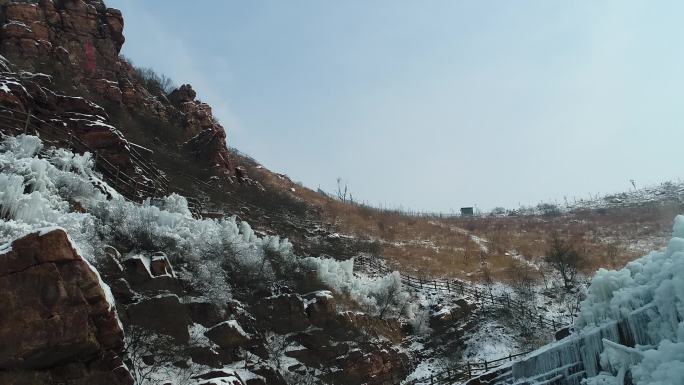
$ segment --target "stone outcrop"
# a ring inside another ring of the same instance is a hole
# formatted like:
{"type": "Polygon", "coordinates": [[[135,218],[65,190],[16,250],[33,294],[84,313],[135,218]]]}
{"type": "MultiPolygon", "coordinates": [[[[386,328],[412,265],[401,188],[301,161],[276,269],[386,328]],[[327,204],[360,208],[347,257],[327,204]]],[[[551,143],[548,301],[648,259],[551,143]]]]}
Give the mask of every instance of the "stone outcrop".
{"type": "Polygon", "coordinates": [[[225,311],[216,304],[206,300],[198,300],[186,303],[191,319],[196,323],[209,328],[225,320],[226,316],[225,311]]]}
{"type": "MultiPolygon", "coordinates": [[[[124,42],[122,14],[98,0],[0,0],[0,71],[0,106],[15,112],[0,111],[0,130],[4,119],[23,129],[26,111],[37,117],[30,123],[45,130],[56,128],[69,134],[54,140],[64,147],[72,135],[103,156],[119,170],[134,175],[147,163],[133,162],[134,150],[152,153],[127,141],[125,135],[151,148],[171,149],[174,165],[186,161],[219,171],[211,177],[221,182],[217,174],[234,174],[244,187],[253,183],[245,168],[235,172],[226,147],[226,132],[214,117],[211,107],[200,100],[191,85],[184,84],[171,92],[149,85],[149,79],[118,54],[124,42]]],[[[328,292],[315,292],[305,296],[282,291],[277,295],[254,293],[255,302],[244,305],[235,300],[224,303],[213,303],[195,288],[182,263],[172,266],[163,254],[136,255],[137,245],[117,244],[127,256],[108,246],[98,266],[118,303],[121,320],[133,338],[140,329],[143,339],[153,334],[178,353],[178,359],[147,354],[141,358],[144,364],[163,362],[175,366],[193,362],[219,369],[249,357],[244,366],[256,376],[241,379],[236,373],[216,370],[193,378],[199,384],[285,385],[284,369],[293,373],[336,372],[329,382],[344,384],[364,383],[395,384],[408,371],[407,356],[374,336],[398,334],[397,326],[370,316],[349,312],[339,313],[334,297],[328,292]],[[290,367],[274,369],[272,363],[284,354],[268,337],[298,345],[286,353],[300,362],[290,367]]],[[[69,385],[130,384],[130,375],[121,363],[122,335],[114,310],[103,299],[98,279],[64,239],[35,235],[28,241],[0,254],[0,294],[24,289],[21,299],[13,294],[0,298],[0,342],[10,338],[29,341],[9,348],[0,343],[0,384],[64,383],[69,385]],[[30,326],[19,329],[20,316],[30,326]],[[41,285],[27,284],[37,280],[41,285]]],[[[279,231],[288,235],[298,227],[289,221],[279,231]]],[[[165,163],[170,178],[177,170],[165,163]]],[[[148,180],[149,174],[140,174],[140,181],[148,180]]],[[[134,366],[141,364],[128,356],[134,366]]],[[[251,216],[262,216],[256,209],[251,216]]]]}
{"type": "MultiPolygon", "coordinates": [[[[163,125],[180,127],[183,131],[179,139],[198,158],[226,173],[232,172],[225,141],[226,137],[225,131],[214,117],[210,106],[196,99],[196,93],[190,85],[183,85],[167,96],[163,90],[151,88],[145,83],[144,74],[140,73],[126,60],[118,55],[125,40],[123,35],[124,21],[120,11],[108,7],[100,0],[66,0],[55,2],[51,0],[40,0],[35,2],[13,1],[0,2],[0,54],[13,63],[16,70],[49,74],[54,78],[54,88],[68,94],[82,96],[96,102],[125,109],[132,115],[156,120],[163,125]]],[[[9,98],[0,96],[0,104],[17,107],[25,103],[9,98]]],[[[157,132],[147,132],[149,136],[165,137],[157,132]]],[[[78,121],[67,122],[78,125],[78,121]]]]}
{"type": "Polygon", "coordinates": [[[244,346],[251,341],[251,338],[247,335],[239,324],[234,320],[230,320],[218,324],[208,330],[205,334],[210,340],[223,349],[229,349],[244,346]]]}
{"type": "Polygon", "coordinates": [[[305,312],[304,301],[299,295],[293,294],[283,294],[265,298],[259,301],[253,308],[253,314],[275,332],[283,334],[296,331],[301,331],[311,325],[305,312]]]}
{"type": "Polygon", "coordinates": [[[231,370],[215,370],[193,377],[193,379],[198,380],[196,385],[252,385],[248,383],[250,382],[245,383],[240,377],[237,373],[231,370]]]}
{"type": "Polygon", "coordinates": [[[0,341],[13,342],[0,344],[0,384],[52,383],[77,384],[132,384],[132,379],[121,359],[124,343],[122,330],[113,304],[98,274],[75,250],[65,232],[59,228],[31,234],[12,242],[8,249],[0,250],[0,341]]]}
{"type": "Polygon", "coordinates": [[[333,384],[366,383],[371,381],[375,384],[387,384],[387,385],[399,383],[408,373],[408,369],[410,365],[408,357],[405,353],[400,352],[390,344],[367,346],[357,350],[352,351],[341,359],[338,365],[342,370],[328,377],[333,384]]]}
{"type": "Polygon", "coordinates": [[[168,294],[145,299],[127,307],[127,318],[130,323],[161,334],[167,335],[173,338],[180,344],[188,343],[190,336],[188,331],[188,327],[192,322],[185,307],[176,295],[168,294]]]}
{"type": "Polygon", "coordinates": [[[124,277],[134,291],[154,295],[168,293],[180,294],[184,291],[179,282],[176,278],[172,268],[166,256],[162,254],[150,256],[142,255],[136,255],[125,259],[121,262],[124,268],[124,277]]]}
{"type": "Polygon", "coordinates": [[[142,191],[149,191],[158,175],[148,172],[144,175],[141,171],[140,162],[136,163],[131,150],[132,145],[117,128],[112,125],[107,113],[102,107],[81,97],[68,96],[53,90],[56,81],[51,76],[30,74],[0,73],[0,131],[13,135],[23,132],[33,134],[37,131],[47,145],[70,148],[76,152],[90,151],[99,161],[96,165],[108,182],[116,178],[119,172],[128,176],[126,180],[128,184],[117,186],[121,193],[132,199],[138,200],[142,191]],[[131,181],[128,177],[133,178],[137,183],[131,181]],[[28,112],[32,116],[27,119],[28,112]]]}
{"type": "Polygon", "coordinates": [[[317,291],[304,296],[304,298],[307,302],[306,313],[311,323],[316,326],[321,327],[329,326],[334,324],[337,316],[337,306],[334,298],[331,292],[327,291],[317,291]]]}

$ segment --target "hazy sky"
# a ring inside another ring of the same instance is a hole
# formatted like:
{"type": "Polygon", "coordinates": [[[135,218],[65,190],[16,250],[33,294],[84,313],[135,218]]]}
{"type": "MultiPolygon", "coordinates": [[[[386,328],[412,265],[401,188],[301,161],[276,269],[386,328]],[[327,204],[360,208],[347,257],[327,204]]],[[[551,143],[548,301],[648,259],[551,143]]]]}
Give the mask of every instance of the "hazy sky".
{"type": "Polygon", "coordinates": [[[191,83],[201,99],[211,104],[227,131],[229,144],[254,157],[266,166],[308,186],[333,191],[338,176],[344,178],[355,196],[370,203],[426,210],[448,211],[472,204],[486,210],[496,206],[512,207],[593,194],[628,190],[632,178],[641,186],[681,177],[684,164],[684,96],[684,1],[507,1],[291,0],[227,1],[223,0],[175,1],[108,0],[106,4],[124,11],[126,43],[122,52],[140,66],[149,66],[181,83],[191,83]]]}

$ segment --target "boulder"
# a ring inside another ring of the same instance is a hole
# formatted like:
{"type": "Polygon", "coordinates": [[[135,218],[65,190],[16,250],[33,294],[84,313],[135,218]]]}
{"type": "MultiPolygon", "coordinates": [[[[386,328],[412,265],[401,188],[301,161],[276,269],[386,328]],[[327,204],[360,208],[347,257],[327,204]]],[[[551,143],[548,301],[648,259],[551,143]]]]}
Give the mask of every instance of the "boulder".
{"type": "Polygon", "coordinates": [[[409,371],[411,365],[408,356],[404,353],[399,351],[391,345],[382,343],[378,344],[369,343],[360,349],[351,350],[347,355],[338,359],[337,365],[340,370],[329,374],[326,379],[331,383],[336,384],[365,383],[371,382],[375,384],[394,384],[399,383],[405,378],[409,371]]]}
{"type": "Polygon", "coordinates": [[[13,241],[10,247],[0,252],[0,319],[0,340],[13,342],[0,344],[0,384],[57,383],[65,381],[64,377],[92,384],[132,384],[131,374],[122,366],[123,333],[107,288],[101,280],[97,271],[76,252],[65,231],[57,228],[50,228],[13,241]]]}
{"type": "Polygon", "coordinates": [[[342,343],[339,344],[322,346],[311,349],[302,349],[290,350],[285,353],[286,356],[294,358],[309,367],[320,368],[324,368],[330,366],[332,361],[337,357],[346,354],[349,350],[349,345],[342,343]]]}
{"type": "Polygon", "coordinates": [[[311,293],[304,296],[306,307],[306,313],[311,323],[316,326],[321,327],[325,327],[331,325],[336,320],[337,310],[335,299],[330,291],[317,291],[312,293],[311,293]]]}
{"type": "Polygon", "coordinates": [[[149,265],[152,276],[156,277],[163,276],[175,277],[175,274],[171,265],[166,255],[162,252],[155,252],[150,259],[150,265],[149,265]]]}
{"type": "Polygon", "coordinates": [[[235,371],[226,369],[221,370],[215,370],[196,376],[191,378],[198,381],[193,384],[195,385],[246,385],[235,371]]]}
{"type": "Polygon", "coordinates": [[[133,302],[137,295],[131,288],[128,282],[123,278],[119,278],[113,281],[110,281],[110,288],[113,295],[117,302],[123,304],[129,304],[133,302]]]}
{"type": "Polygon", "coordinates": [[[185,351],[190,357],[193,362],[201,365],[205,365],[211,367],[220,367],[224,363],[221,359],[221,355],[212,348],[207,346],[190,346],[185,351]]]}
{"type": "Polygon", "coordinates": [[[310,326],[310,323],[305,312],[304,301],[299,295],[293,294],[282,294],[261,299],[253,307],[253,313],[257,319],[267,323],[274,332],[282,334],[304,330],[310,326]]]}
{"type": "Polygon", "coordinates": [[[179,343],[183,344],[188,343],[190,337],[188,327],[192,322],[186,308],[180,301],[178,296],[171,294],[166,294],[150,298],[144,299],[137,303],[131,305],[126,309],[126,313],[131,324],[153,331],[157,333],[167,335],[173,338],[179,343]]]}
{"type": "Polygon", "coordinates": [[[111,246],[105,246],[104,251],[104,256],[98,266],[100,272],[107,280],[111,281],[116,279],[123,278],[124,274],[124,269],[120,261],[121,260],[121,256],[117,249],[111,246]]]}
{"type": "Polygon", "coordinates": [[[161,294],[163,293],[182,294],[183,290],[170,265],[170,264],[164,255],[156,255],[150,258],[144,255],[135,255],[126,259],[122,263],[125,277],[133,290],[149,294],[161,294]]]}
{"type": "Polygon", "coordinates": [[[195,100],[196,96],[196,92],[192,88],[192,86],[188,84],[184,84],[170,93],[168,97],[169,101],[173,104],[178,106],[184,103],[191,102],[195,100]]]}
{"type": "Polygon", "coordinates": [[[225,312],[217,305],[208,301],[193,301],[185,304],[191,317],[192,321],[206,327],[211,327],[225,320],[225,312]]]}
{"type": "Polygon", "coordinates": [[[126,276],[129,282],[134,285],[138,283],[145,282],[153,278],[152,274],[149,267],[150,261],[146,256],[140,255],[137,255],[130,257],[123,260],[123,265],[125,269],[126,276]]]}
{"type": "Polygon", "coordinates": [[[571,335],[572,334],[572,330],[570,326],[566,327],[564,327],[558,330],[554,333],[554,337],[556,341],[559,341],[571,335]]]}
{"type": "Polygon", "coordinates": [[[250,337],[235,320],[230,320],[218,324],[207,331],[205,334],[209,339],[223,349],[232,349],[246,345],[251,341],[250,337]]]}

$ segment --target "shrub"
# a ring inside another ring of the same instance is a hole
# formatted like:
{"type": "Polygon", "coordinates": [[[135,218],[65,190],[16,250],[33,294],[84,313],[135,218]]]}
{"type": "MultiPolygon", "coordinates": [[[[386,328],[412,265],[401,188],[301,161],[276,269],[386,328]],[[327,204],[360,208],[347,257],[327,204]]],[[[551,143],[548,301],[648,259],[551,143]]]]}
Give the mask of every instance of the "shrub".
{"type": "Polygon", "coordinates": [[[543,258],[548,264],[558,272],[562,279],[565,289],[568,290],[574,285],[577,274],[584,261],[583,257],[576,249],[570,241],[562,238],[557,234],[553,234],[550,240],[547,255],[543,258]]]}
{"type": "Polygon", "coordinates": [[[133,77],[139,81],[144,88],[154,95],[167,95],[177,88],[173,81],[168,77],[163,74],[159,74],[149,67],[142,67],[134,65],[130,59],[122,55],[121,54],[120,59],[129,64],[134,71],[133,77]]]}
{"type": "Polygon", "coordinates": [[[61,226],[71,235],[84,257],[91,260],[100,253],[104,244],[111,244],[129,253],[164,251],[173,262],[202,277],[195,281],[200,289],[217,298],[230,291],[225,279],[230,278],[249,286],[268,284],[277,279],[289,276],[299,268],[289,242],[273,236],[258,238],[247,222],[238,222],[234,217],[223,220],[204,219],[198,220],[191,217],[185,198],[174,194],[163,199],[136,204],[116,195],[110,201],[92,185],[93,181],[104,184],[93,170],[89,155],[74,155],[65,150],[47,150],[48,159],[34,157],[42,146],[38,138],[27,136],[5,138],[0,144],[0,213],[4,220],[0,222],[0,244],[47,226],[61,226]],[[84,213],[70,211],[71,204],[77,200],[88,212],[84,213]]]}
{"type": "Polygon", "coordinates": [[[161,94],[166,95],[172,92],[176,88],[177,88],[171,79],[163,74],[157,74],[153,69],[145,67],[134,67],[136,76],[137,78],[148,91],[153,94],[161,94]]]}

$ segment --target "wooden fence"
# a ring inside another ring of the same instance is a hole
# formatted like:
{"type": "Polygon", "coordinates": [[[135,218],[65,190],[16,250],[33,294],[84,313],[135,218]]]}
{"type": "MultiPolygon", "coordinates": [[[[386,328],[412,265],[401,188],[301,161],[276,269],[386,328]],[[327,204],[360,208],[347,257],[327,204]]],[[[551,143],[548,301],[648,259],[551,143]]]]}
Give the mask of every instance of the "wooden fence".
{"type": "MultiPolygon", "coordinates": [[[[561,328],[570,324],[572,319],[565,321],[559,318],[549,318],[537,313],[536,308],[528,306],[525,301],[513,297],[508,293],[495,294],[493,291],[486,288],[482,288],[469,282],[454,278],[448,279],[434,279],[430,280],[399,272],[402,283],[410,288],[417,289],[429,289],[451,293],[458,293],[472,297],[476,302],[483,306],[496,306],[510,311],[549,330],[550,332],[554,332],[561,328]]],[[[384,273],[389,273],[393,271],[386,267],[375,258],[366,258],[362,259],[355,259],[355,263],[384,273]]]]}
{"type": "MultiPolygon", "coordinates": [[[[528,321],[536,324],[541,328],[545,329],[552,333],[570,324],[572,320],[565,322],[561,319],[549,318],[538,313],[534,307],[527,306],[523,300],[512,298],[510,293],[495,294],[490,290],[459,279],[434,279],[430,280],[399,272],[402,283],[408,287],[414,289],[442,291],[448,293],[454,293],[469,296],[482,306],[493,306],[505,309],[528,321]]],[[[432,374],[428,377],[417,379],[404,384],[410,385],[425,384],[436,384],[441,385],[461,383],[514,360],[516,358],[527,354],[532,351],[528,351],[510,355],[499,359],[469,362],[432,374]]],[[[383,274],[393,272],[376,258],[363,258],[354,260],[356,265],[365,267],[383,274]]]]}
{"type": "Polygon", "coordinates": [[[102,174],[103,179],[117,190],[121,195],[130,200],[139,202],[148,197],[160,197],[166,195],[169,183],[168,179],[136,150],[134,146],[128,145],[132,166],[136,171],[136,175],[131,175],[112,163],[107,155],[92,148],[76,136],[66,127],[60,127],[52,125],[41,119],[29,113],[10,109],[5,107],[0,107],[0,131],[13,135],[24,134],[31,134],[40,137],[46,145],[67,148],[78,153],[90,152],[93,157],[95,169],[102,174]]]}
{"type": "Polygon", "coordinates": [[[430,376],[405,382],[404,385],[416,385],[420,384],[441,385],[449,385],[462,383],[496,368],[500,367],[508,363],[512,362],[517,358],[529,354],[533,350],[527,351],[508,355],[508,356],[492,360],[476,361],[469,361],[463,364],[457,365],[432,374],[430,376]]]}

